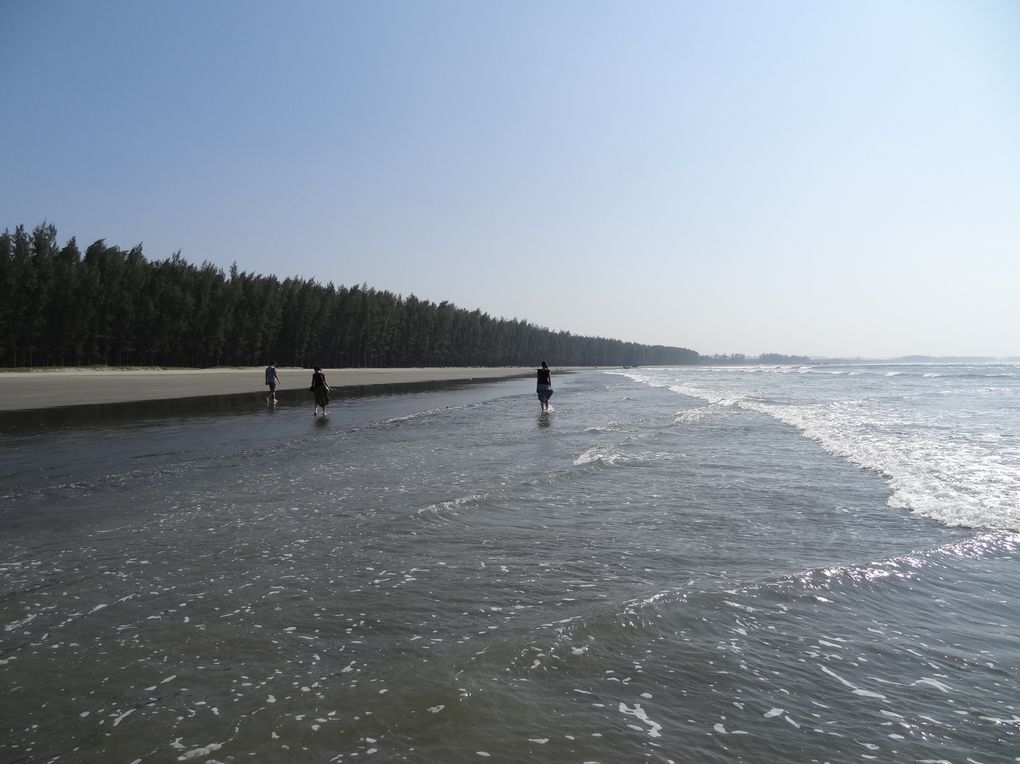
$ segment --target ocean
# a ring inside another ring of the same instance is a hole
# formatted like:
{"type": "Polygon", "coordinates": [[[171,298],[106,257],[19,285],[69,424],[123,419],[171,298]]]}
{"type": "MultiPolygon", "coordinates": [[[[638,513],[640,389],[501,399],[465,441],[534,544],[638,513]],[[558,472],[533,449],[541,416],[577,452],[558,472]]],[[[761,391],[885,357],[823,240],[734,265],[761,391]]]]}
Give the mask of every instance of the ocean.
{"type": "Polygon", "coordinates": [[[314,418],[308,392],[287,392],[269,409],[262,394],[0,415],[0,762],[630,762],[1020,762],[1020,367],[1015,365],[836,365],[646,368],[554,374],[553,412],[541,415],[532,380],[356,390],[334,396],[328,419],[314,418]]]}

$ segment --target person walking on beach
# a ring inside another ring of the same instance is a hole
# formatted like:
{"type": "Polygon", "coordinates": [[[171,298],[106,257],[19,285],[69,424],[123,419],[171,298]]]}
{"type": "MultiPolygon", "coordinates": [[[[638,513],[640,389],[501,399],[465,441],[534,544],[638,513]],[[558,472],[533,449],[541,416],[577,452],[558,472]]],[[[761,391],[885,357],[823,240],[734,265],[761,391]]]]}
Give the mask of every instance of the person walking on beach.
{"type": "Polygon", "coordinates": [[[315,365],[311,381],[310,391],[314,394],[315,406],[313,410],[313,416],[317,415],[318,410],[321,406],[323,416],[326,416],[326,407],[329,401],[329,393],[331,389],[328,384],[325,375],[319,367],[315,365]]]}
{"type": "Polygon", "coordinates": [[[275,394],[277,385],[279,382],[279,377],[273,361],[270,362],[265,371],[265,383],[269,389],[269,394],[267,398],[268,402],[275,403],[277,399],[275,394]]]}
{"type": "Polygon", "coordinates": [[[549,410],[549,400],[553,393],[551,382],[551,373],[546,361],[542,360],[541,367],[537,371],[537,395],[541,405],[541,409],[544,413],[549,410]]]}

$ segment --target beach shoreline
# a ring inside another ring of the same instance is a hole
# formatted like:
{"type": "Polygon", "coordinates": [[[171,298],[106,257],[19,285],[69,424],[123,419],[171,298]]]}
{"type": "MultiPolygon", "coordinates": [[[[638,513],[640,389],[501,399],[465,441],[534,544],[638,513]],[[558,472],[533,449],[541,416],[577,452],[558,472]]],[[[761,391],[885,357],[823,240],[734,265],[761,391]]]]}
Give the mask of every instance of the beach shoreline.
{"type": "MultiPolygon", "coordinates": [[[[0,411],[20,411],[79,405],[120,403],[151,400],[161,400],[269,391],[264,382],[264,367],[243,368],[181,369],[62,369],[0,372],[0,411]]],[[[438,367],[434,368],[360,368],[324,369],[329,385],[334,388],[438,382],[462,382],[532,376],[536,369],[529,367],[438,367]]],[[[311,369],[278,367],[278,390],[297,390],[310,386],[311,369]]],[[[554,373],[569,370],[554,368],[554,373]]]]}

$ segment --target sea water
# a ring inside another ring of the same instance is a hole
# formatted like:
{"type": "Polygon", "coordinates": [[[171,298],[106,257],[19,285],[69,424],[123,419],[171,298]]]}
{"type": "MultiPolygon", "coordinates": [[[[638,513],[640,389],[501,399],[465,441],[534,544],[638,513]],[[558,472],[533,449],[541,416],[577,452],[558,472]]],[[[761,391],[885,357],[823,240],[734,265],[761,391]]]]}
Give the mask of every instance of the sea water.
{"type": "Polygon", "coordinates": [[[540,414],[532,380],[361,393],[334,399],[328,419],[314,418],[307,393],[285,393],[272,409],[261,395],[6,415],[0,425],[0,762],[49,761],[780,762],[841,761],[1020,762],[1020,535],[1020,370],[1015,366],[816,366],[640,369],[556,375],[552,413],[540,414]]]}

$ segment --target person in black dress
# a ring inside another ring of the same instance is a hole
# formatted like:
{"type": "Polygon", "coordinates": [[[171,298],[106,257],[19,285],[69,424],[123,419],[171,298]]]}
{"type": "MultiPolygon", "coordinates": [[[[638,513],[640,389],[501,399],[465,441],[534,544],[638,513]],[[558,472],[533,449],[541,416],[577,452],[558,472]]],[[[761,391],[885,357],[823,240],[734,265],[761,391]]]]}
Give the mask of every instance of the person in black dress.
{"type": "Polygon", "coordinates": [[[549,400],[553,393],[551,382],[551,373],[546,361],[541,361],[541,367],[537,371],[537,394],[543,412],[548,411],[549,407],[549,400]]]}

